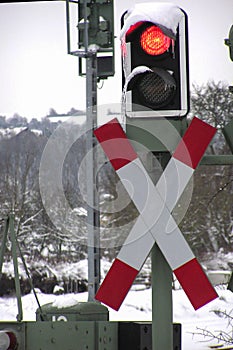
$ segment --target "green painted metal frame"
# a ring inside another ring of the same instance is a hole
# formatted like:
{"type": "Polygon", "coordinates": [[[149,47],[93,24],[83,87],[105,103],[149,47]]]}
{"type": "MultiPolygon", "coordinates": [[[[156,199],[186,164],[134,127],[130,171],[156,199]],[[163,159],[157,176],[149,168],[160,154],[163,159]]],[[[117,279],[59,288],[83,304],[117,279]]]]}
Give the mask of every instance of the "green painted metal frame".
{"type": "Polygon", "coordinates": [[[6,250],[7,237],[9,234],[9,238],[11,242],[11,250],[13,261],[14,270],[15,284],[17,302],[18,312],[17,317],[17,321],[22,321],[23,317],[23,313],[21,295],[20,282],[18,266],[17,251],[17,240],[15,232],[14,223],[14,214],[12,211],[7,217],[5,220],[5,224],[3,236],[3,239],[0,252],[0,276],[2,276],[2,271],[4,255],[6,250]]]}
{"type": "Polygon", "coordinates": [[[89,321],[65,322],[51,322],[53,321],[37,322],[32,321],[26,322],[0,322],[0,331],[11,331],[16,335],[18,342],[18,350],[62,350],[66,349],[73,350],[118,350],[118,322],[98,321],[93,321],[89,321]]]}

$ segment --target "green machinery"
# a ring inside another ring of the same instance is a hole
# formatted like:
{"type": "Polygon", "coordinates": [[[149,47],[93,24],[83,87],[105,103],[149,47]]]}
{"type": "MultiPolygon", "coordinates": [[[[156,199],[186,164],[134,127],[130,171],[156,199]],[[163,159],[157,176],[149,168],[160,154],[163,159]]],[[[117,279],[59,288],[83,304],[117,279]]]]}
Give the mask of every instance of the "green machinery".
{"type": "Polygon", "coordinates": [[[91,350],[98,349],[100,350],[117,349],[117,336],[118,324],[108,322],[108,309],[102,305],[95,303],[79,303],[72,307],[56,308],[51,304],[45,305],[36,311],[36,315],[37,321],[33,322],[0,322],[0,346],[1,350],[50,350],[54,349],[59,350],[86,349],[91,350]],[[44,312],[42,318],[41,312],[44,312]]]}
{"type": "MultiPolygon", "coordinates": [[[[47,319],[46,321],[16,322],[0,322],[0,349],[3,350],[119,350],[152,350],[152,327],[151,323],[141,322],[108,322],[108,311],[106,307],[97,303],[85,302],[87,303],[79,303],[75,306],[71,307],[66,307],[59,309],[49,304],[42,306],[43,314],[47,319]]],[[[174,343],[173,350],[181,350],[181,324],[173,324],[174,334],[174,343]]],[[[36,316],[40,318],[38,311],[36,316]]]]}

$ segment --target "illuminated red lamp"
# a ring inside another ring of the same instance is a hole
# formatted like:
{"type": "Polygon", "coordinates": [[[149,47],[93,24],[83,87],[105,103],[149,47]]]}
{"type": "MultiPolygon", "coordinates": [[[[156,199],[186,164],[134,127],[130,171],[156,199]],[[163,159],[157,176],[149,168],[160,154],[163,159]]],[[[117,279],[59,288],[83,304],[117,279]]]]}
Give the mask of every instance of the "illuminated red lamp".
{"type": "Polygon", "coordinates": [[[142,48],[147,54],[155,56],[160,55],[166,52],[169,48],[171,44],[171,38],[170,38],[164,34],[160,28],[154,25],[152,25],[144,30],[141,35],[140,38],[140,43],[142,48]]]}

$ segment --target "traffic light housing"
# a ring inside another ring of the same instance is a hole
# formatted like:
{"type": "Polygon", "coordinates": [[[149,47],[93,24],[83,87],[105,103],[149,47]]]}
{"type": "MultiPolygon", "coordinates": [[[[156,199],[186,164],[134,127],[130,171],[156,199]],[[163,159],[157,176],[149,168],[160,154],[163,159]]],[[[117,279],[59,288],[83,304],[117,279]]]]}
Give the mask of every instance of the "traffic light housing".
{"type": "MultiPolygon", "coordinates": [[[[115,74],[114,54],[114,4],[113,0],[87,0],[86,2],[83,0],[79,0],[78,2],[78,45],[79,49],[90,49],[93,45],[97,51],[97,77],[101,79],[105,79],[115,74]],[[85,23],[85,17],[87,22],[85,23]]],[[[81,76],[86,75],[85,69],[85,65],[82,58],[79,58],[79,75],[81,76]]]]}
{"type": "Polygon", "coordinates": [[[229,50],[230,58],[233,62],[233,25],[232,25],[229,32],[229,38],[227,39],[225,39],[225,43],[228,47],[229,45],[229,50]]]}
{"type": "Polygon", "coordinates": [[[108,51],[108,49],[113,51],[114,47],[114,17],[113,0],[88,0],[85,4],[85,0],[81,0],[78,2],[79,8],[79,21],[78,25],[79,33],[79,48],[85,47],[85,33],[84,24],[85,14],[87,15],[88,27],[88,45],[97,45],[100,52],[104,51],[108,51]]]}
{"type": "MultiPolygon", "coordinates": [[[[188,53],[187,16],[185,12],[180,9],[180,17],[177,28],[176,34],[172,33],[166,26],[151,22],[151,19],[147,21],[139,21],[130,26],[125,35],[125,52],[123,52],[123,81],[126,104],[125,110],[127,117],[164,117],[181,118],[186,116],[189,110],[189,74],[188,53]]],[[[122,18],[124,24],[124,19],[128,12],[122,18]]]]}

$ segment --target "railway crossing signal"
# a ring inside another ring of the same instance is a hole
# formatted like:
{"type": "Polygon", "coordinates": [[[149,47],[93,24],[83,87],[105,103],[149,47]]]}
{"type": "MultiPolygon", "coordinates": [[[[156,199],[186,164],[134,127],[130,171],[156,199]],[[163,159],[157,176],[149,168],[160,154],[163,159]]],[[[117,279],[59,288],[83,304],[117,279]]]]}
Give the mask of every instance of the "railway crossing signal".
{"type": "MultiPolygon", "coordinates": [[[[169,117],[178,118],[186,116],[189,110],[189,81],[187,20],[187,16],[185,12],[176,6],[172,7],[153,3],[153,9],[159,9],[155,17],[151,16],[151,3],[147,8],[145,3],[142,11],[146,13],[139,22],[132,21],[133,13],[129,15],[127,11],[123,16],[123,39],[124,43],[123,48],[123,72],[125,85],[127,116],[132,117],[169,117]],[[170,28],[170,22],[176,22],[176,26],[175,30],[170,28]],[[162,12],[162,20],[156,17],[162,12]],[[174,15],[169,13],[174,11],[174,15]]],[[[135,5],[136,17],[140,19],[137,8],[135,5]]]]}
{"type": "Polygon", "coordinates": [[[217,295],[187,243],[170,213],[181,195],[215,133],[216,129],[195,117],[178,145],[161,178],[155,187],[117,120],[115,119],[95,130],[95,134],[110,161],[137,208],[140,215],[97,293],[95,298],[114,309],[118,310],[154,244],[157,243],[189,299],[196,310],[217,297],[217,295]],[[131,188],[133,186],[133,194],[131,188]]]}

